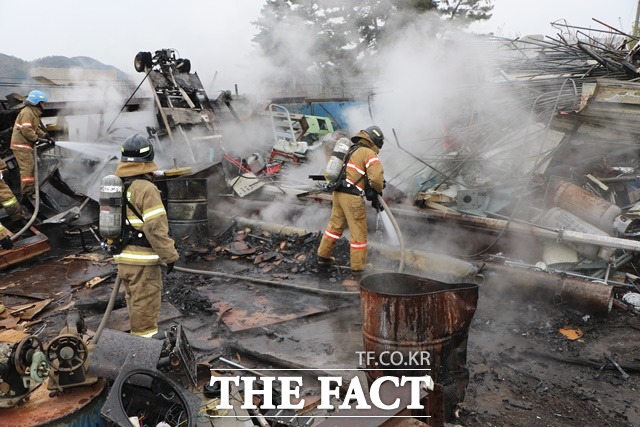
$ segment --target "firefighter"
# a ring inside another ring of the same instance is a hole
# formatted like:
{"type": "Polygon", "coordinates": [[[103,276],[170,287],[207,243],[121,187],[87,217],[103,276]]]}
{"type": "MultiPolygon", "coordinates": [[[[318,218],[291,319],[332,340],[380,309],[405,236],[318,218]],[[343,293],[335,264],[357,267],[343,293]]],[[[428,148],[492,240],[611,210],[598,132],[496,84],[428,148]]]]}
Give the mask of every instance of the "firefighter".
{"type": "Polygon", "coordinates": [[[7,164],[0,158],[0,203],[12,221],[19,221],[23,219],[23,210],[21,204],[20,204],[10,188],[3,179],[3,174],[7,172],[7,164]]]}
{"type": "Polygon", "coordinates": [[[53,143],[41,126],[40,118],[43,114],[44,104],[48,101],[48,97],[44,92],[37,90],[32,90],[28,95],[25,101],[25,105],[21,110],[18,115],[15,122],[11,138],[11,148],[18,163],[20,171],[20,176],[21,192],[23,199],[35,192],[35,182],[34,173],[35,169],[34,150],[40,139],[48,139],[50,143],[53,143]]]}
{"type": "Polygon", "coordinates": [[[13,243],[10,238],[10,236],[7,229],[0,222],[0,247],[3,249],[8,250],[13,248],[13,243]]]}
{"type": "Polygon", "coordinates": [[[140,134],[135,134],[128,137],[123,143],[121,160],[116,168],[115,175],[123,179],[126,193],[126,219],[132,227],[143,233],[143,237],[131,240],[114,259],[118,266],[118,272],[127,292],[125,296],[130,320],[131,333],[140,336],[151,337],[157,333],[162,291],[162,278],[160,263],[167,263],[167,274],[172,271],[174,263],[179,257],[175,244],[169,235],[168,219],[161,199],[160,192],[153,182],[154,173],[158,168],[154,161],[153,146],[149,140],[140,134]]]}
{"type": "Polygon", "coordinates": [[[373,206],[379,209],[377,196],[382,194],[384,183],[383,168],[377,156],[384,143],[384,136],[379,126],[372,126],[359,132],[351,138],[354,145],[345,158],[346,164],[342,175],[333,191],[333,202],[330,220],[321,241],[317,253],[319,266],[326,266],[335,262],[332,252],[335,244],[347,226],[350,231],[350,266],[353,280],[359,280],[365,267],[367,258],[367,232],[366,211],[364,197],[371,201],[373,206]]]}

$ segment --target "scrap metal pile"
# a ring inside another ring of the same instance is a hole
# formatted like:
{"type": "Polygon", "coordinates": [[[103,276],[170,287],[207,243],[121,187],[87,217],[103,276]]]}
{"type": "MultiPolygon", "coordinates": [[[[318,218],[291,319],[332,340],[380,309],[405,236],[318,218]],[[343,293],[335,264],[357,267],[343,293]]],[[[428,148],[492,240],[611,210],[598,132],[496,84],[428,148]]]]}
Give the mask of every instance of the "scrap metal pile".
{"type": "Polygon", "coordinates": [[[545,39],[492,40],[500,45],[495,68],[503,81],[485,83],[493,93],[502,94],[483,100],[493,105],[470,108],[469,113],[452,121],[449,132],[433,144],[442,146],[437,158],[414,154],[397,145],[414,159],[414,165],[391,182],[418,180],[420,187],[413,200],[429,218],[450,221],[487,232],[492,237],[473,255],[485,260],[519,268],[605,283],[621,290],[620,294],[637,295],[639,273],[637,264],[640,247],[640,172],[638,110],[640,103],[640,85],[633,80],[640,75],[637,38],[598,22],[606,29],[596,30],[557,24],[558,36],[545,39]]]}

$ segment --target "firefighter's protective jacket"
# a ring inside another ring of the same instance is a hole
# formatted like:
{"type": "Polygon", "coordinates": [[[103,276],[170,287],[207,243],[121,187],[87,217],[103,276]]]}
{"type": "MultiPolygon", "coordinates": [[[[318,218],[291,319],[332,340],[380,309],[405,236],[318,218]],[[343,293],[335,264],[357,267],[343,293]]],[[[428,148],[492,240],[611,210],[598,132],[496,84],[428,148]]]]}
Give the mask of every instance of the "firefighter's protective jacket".
{"type": "MultiPolygon", "coordinates": [[[[3,175],[7,170],[7,166],[5,162],[0,159],[0,205],[4,208],[8,215],[12,217],[12,219],[16,219],[21,216],[22,210],[21,206],[13,193],[9,187],[4,180],[3,175]]],[[[0,233],[0,238],[4,236],[0,233]]]]}
{"type": "Polygon", "coordinates": [[[368,179],[370,184],[377,193],[381,193],[384,185],[384,173],[383,168],[377,156],[380,150],[373,142],[365,131],[360,131],[352,139],[360,138],[357,143],[360,145],[351,155],[348,160],[346,167],[346,180],[349,184],[356,185],[362,193],[365,189],[365,180],[368,179]]]}
{"type": "Polygon", "coordinates": [[[135,179],[130,185],[125,196],[141,217],[137,216],[128,205],[126,211],[127,219],[135,229],[143,232],[151,247],[141,246],[133,244],[127,245],[120,254],[113,256],[117,264],[139,265],[157,265],[161,263],[171,263],[177,261],[179,257],[174,242],[168,235],[169,230],[167,217],[158,188],[151,182],[145,179],[135,179]]]}
{"type": "Polygon", "coordinates": [[[0,239],[4,238],[5,237],[9,236],[9,234],[6,228],[0,223],[0,239]]]}
{"type": "Polygon", "coordinates": [[[39,138],[43,138],[45,136],[45,132],[40,127],[40,118],[42,115],[42,111],[36,106],[27,104],[19,113],[16,119],[13,129],[11,139],[11,149],[16,149],[33,150],[34,145],[37,143],[39,138]]]}

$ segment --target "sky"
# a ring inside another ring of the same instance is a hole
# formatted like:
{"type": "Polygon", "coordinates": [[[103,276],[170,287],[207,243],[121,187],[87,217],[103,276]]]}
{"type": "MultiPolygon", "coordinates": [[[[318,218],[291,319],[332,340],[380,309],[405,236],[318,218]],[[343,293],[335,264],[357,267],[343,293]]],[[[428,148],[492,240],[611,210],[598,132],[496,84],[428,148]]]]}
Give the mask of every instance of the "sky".
{"type": "Polygon", "coordinates": [[[535,34],[554,36],[557,32],[549,23],[564,19],[570,25],[590,28],[605,29],[592,18],[597,19],[617,29],[630,33],[635,19],[638,2],[634,0],[610,0],[606,1],[590,0],[493,0],[494,9],[492,18],[488,21],[472,25],[470,29],[476,32],[492,32],[498,36],[513,37],[535,34]]]}
{"type": "MultiPolygon", "coordinates": [[[[242,87],[251,81],[256,50],[251,40],[256,30],[252,24],[259,16],[264,0],[183,0],[179,2],[163,0],[132,0],[86,1],[58,0],[54,1],[26,0],[17,1],[0,0],[0,13],[4,35],[0,53],[14,56],[28,61],[49,55],[76,56],[88,56],[134,75],[133,60],[137,52],[173,48],[183,57],[191,60],[193,70],[197,71],[206,89],[233,89],[233,85],[238,84],[241,92],[251,87],[242,87]]],[[[488,32],[507,37],[535,34],[555,35],[556,31],[548,23],[565,18],[570,25],[602,28],[591,19],[596,18],[614,27],[630,32],[638,2],[631,0],[493,0],[494,7],[493,16],[489,21],[472,25],[473,32],[488,32]]]]}

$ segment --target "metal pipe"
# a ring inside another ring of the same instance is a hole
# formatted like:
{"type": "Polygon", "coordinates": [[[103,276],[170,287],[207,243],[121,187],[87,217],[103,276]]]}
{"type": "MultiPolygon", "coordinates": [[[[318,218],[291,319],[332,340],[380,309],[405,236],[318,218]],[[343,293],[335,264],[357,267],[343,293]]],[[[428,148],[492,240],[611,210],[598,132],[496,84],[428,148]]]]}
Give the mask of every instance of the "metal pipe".
{"type": "Polygon", "coordinates": [[[612,266],[616,270],[627,265],[634,258],[634,254],[629,253],[625,253],[613,261],[612,266]]]}
{"type": "Polygon", "coordinates": [[[516,268],[494,263],[487,263],[483,272],[485,277],[485,286],[489,287],[492,291],[509,293],[513,293],[522,298],[539,298],[554,303],[564,303],[576,308],[582,309],[595,314],[608,314],[613,306],[613,287],[603,283],[587,281],[572,277],[566,277],[562,275],[556,275],[525,268],[516,268]]]}
{"type": "Polygon", "coordinates": [[[570,242],[584,243],[613,248],[626,250],[636,252],[640,252],[640,242],[632,240],[618,238],[607,236],[599,236],[580,232],[571,230],[558,230],[557,234],[553,233],[558,239],[570,242]]]}
{"type": "Polygon", "coordinates": [[[562,240],[569,242],[590,244],[636,252],[640,252],[640,242],[632,240],[605,236],[600,236],[568,230],[555,230],[544,227],[540,227],[533,225],[522,224],[491,218],[481,217],[453,212],[444,212],[432,210],[422,210],[418,212],[396,209],[395,212],[410,215],[417,218],[422,217],[426,219],[448,220],[463,225],[476,227],[500,231],[507,226],[507,231],[521,233],[529,236],[534,235],[541,238],[556,240],[562,240]]]}
{"type": "Polygon", "coordinates": [[[222,362],[234,367],[235,368],[252,373],[258,377],[262,377],[266,376],[265,374],[259,371],[253,370],[237,363],[233,361],[221,357],[217,360],[223,361],[222,362]]]}
{"type": "Polygon", "coordinates": [[[637,176],[633,175],[631,176],[624,176],[605,178],[595,178],[597,179],[603,183],[611,183],[628,182],[640,180],[640,176],[637,176]]]}

